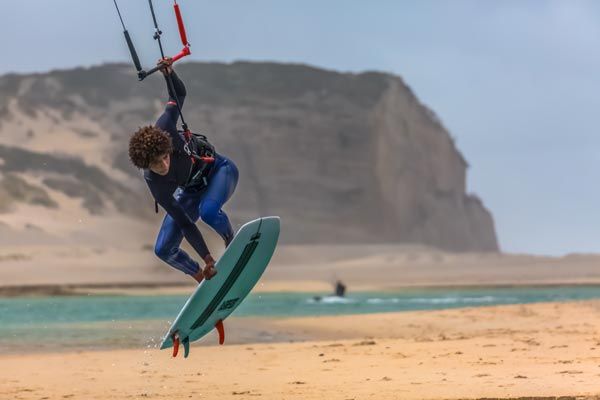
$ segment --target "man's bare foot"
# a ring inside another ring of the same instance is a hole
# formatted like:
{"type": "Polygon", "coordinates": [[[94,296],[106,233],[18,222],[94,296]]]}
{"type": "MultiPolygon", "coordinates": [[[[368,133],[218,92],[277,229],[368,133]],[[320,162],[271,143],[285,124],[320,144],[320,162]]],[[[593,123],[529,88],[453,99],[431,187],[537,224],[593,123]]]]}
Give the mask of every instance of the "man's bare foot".
{"type": "Polygon", "coordinates": [[[194,275],[191,276],[198,282],[196,283],[201,283],[204,279],[204,277],[203,270],[201,269],[194,275]]]}
{"type": "Polygon", "coordinates": [[[210,280],[213,277],[218,273],[215,267],[214,266],[208,267],[209,266],[205,267],[203,271],[204,277],[206,280],[210,280]]]}
{"type": "Polygon", "coordinates": [[[215,267],[215,262],[211,255],[209,253],[204,259],[204,260],[206,264],[203,270],[203,275],[206,280],[209,280],[217,274],[217,271],[215,267]]]}

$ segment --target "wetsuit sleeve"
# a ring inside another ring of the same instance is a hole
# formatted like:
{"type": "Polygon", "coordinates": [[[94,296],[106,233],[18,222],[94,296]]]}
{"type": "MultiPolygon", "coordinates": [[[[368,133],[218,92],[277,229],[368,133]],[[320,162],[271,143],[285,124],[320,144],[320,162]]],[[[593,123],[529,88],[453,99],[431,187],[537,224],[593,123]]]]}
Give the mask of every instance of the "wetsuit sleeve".
{"type": "Polygon", "coordinates": [[[150,190],[156,200],[174,220],[183,233],[185,238],[199,255],[203,260],[209,253],[208,248],[197,226],[190,218],[185,211],[172,195],[175,189],[175,187],[171,190],[161,186],[157,187],[151,184],[149,184],[150,190]]]}
{"type": "Polygon", "coordinates": [[[170,75],[172,79],[173,83],[173,89],[176,90],[174,94],[169,85],[167,76],[165,76],[165,80],[167,84],[167,87],[169,95],[169,102],[175,102],[176,97],[179,101],[182,107],[184,102],[187,92],[184,84],[177,74],[173,71],[170,75]]]}
{"type": "Polygon", "coordinates": [[[185,86],[174,71],[170,75],[172,78],[175,94],[169,87],[167,78],[165,75],[165,80],[167,83],[167,87],[169,95],[169,100],[162,115],[157,119],[156,126],[169,133],[176,148],[180,145],[183,146],[183,140],[177,132],[177,122],[179,118],[179,114],[175,100],[175,95],[179,100],[180,104],[182,107],[187,93],[185,86]]]}

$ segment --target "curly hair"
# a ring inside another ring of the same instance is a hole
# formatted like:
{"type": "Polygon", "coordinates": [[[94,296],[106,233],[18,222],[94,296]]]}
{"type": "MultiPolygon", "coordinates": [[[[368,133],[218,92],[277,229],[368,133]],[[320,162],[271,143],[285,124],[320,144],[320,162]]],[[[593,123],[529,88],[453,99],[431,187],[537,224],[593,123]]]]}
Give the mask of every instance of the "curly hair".
{"type": "Polygon", "coordinates": [[[129,157],[131,161],[137,168],[144,169],[149,168],[150,164],[159,157],[167,153],[171,153],[173,149],[171,139],[169,135],[161,129],[153,126],[146,126],[138,129],[131,137],[129,143],[129,157]]]}

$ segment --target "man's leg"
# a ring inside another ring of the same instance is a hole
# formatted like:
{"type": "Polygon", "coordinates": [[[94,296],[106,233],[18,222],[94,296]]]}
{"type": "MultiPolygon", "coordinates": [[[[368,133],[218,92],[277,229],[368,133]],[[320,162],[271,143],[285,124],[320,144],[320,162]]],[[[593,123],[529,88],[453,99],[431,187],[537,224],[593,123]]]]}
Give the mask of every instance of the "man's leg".
{"type": "MultiPolygon", "coordinates": [[[[200,271],[199,264],[195,261],[184,251],[179,247],[183,238],[183,233],[173,219],[167,214],[164,219],[157,238],[155,246],[155,254],[161,259],[173,267],[193,277],[197,276],[200,271]]],[[[191,193],[181,192],[177,195],[177,199],[193,222],[197,221],[199,217],[199,213],[198,206],[202,197],[197,193],[191,193]]]]}
{"type": "Polygon", "coordinates": [[[217,232],[222,237],[227,247],[233,238],[234,234],[231,224],[228,217],[222,208],[226,201],[230,198],[234,191],[238,181],[239,175],[238,169],[232,161],[224,157],[219,163],[210,180],[202,199],[199,210],[200,218],[217,232]]]}

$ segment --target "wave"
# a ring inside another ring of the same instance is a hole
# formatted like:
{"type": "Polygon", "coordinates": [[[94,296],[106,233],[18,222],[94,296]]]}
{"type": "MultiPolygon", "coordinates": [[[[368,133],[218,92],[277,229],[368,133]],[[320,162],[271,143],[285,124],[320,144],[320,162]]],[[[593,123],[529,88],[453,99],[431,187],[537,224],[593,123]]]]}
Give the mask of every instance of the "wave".
{"type": "Polygon", "coordinates": [[[307,300],[307,303],[312,304],[346,304],[355,303],[356,301],[355,299],[345,298],[346,297],[332,296],[324,296],[322,297],[314,297],[310,299],[307,300]]]}
{"type": "Polygon", "coordinates": [[[429,304],[446,304],[469,303],[497,303],[516,302],[520,300],[515,297],[503,297],[491,296],[487,296],[467,297],[462,297],[454,296],[450,297],[430,298],[416,298],[408,299],[407,301],[412,303],[429,304]]]}
{"type": "Polygon", "coordinates": [[[371,304],[396,304],[401,302],[401,299],[397,298],[370,298],[366,300],[366,303],[371,304]]]}
{"type": "Polygon", "coordinates": [[[307,300],[307,304],[341,304],[364,303],[371,305],[380,305],[406,303],[427,304],[433,305],[446,304],[499,304],[515,302],[519,302],[519,299],[515,297],[488,296],[471,296],[463,297],[459,296],[415,298],[370,298],[362,300],[335,296],[326,296],[320,297],[316,296],[307,300]]]}

